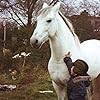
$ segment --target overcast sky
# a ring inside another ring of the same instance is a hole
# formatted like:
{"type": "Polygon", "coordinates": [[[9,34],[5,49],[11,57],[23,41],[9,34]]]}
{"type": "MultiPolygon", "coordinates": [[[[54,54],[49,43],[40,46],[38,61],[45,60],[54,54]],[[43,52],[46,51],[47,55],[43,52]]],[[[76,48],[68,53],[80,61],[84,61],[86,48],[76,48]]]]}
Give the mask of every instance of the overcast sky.
{"type": "MultiPolygon", "coordinates": [[[[81,1],[86,1],[84,0],[73,0],[77,3],[79,3],[81,1]]],[[[90,1],[98,1],[96,2],[100,3],[100,0],[87,0],[90,1]]],[[[70,0],[63,0],[66,2],[72,1],[70,0]]]]}
{"type": "MultiPolygon", "coordinates": [[[[100,2],[100,0],[88,0],[91,1],[95,1],[100,2]]],[[[79,2],[84,0],[74,0],[78,2],[79,2]]],[[[66,1],[68,0],[64,0],[66,1]]]]}

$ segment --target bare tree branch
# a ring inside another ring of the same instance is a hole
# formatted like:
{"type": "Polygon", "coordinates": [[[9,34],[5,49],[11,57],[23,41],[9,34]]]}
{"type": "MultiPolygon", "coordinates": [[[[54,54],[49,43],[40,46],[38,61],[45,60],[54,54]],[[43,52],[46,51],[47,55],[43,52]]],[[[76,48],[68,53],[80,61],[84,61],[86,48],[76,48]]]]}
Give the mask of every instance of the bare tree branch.
{"type": "Polygon", "coordinates": [[[24,23],[14,10],[12,5],[11,7],[10,5],[11,5],[9,1],[10,0],[6,0],[7,4],[8,3],[13,12],[23,25],[26,27],[26,25],[24,23]]]}
{"type": "Polygon", "coordinates": [[[13,16],[13,14],[8,10],[7,10],[10,14],[12,19],[19,25],[22,27],[23,27],[13,16]]]}

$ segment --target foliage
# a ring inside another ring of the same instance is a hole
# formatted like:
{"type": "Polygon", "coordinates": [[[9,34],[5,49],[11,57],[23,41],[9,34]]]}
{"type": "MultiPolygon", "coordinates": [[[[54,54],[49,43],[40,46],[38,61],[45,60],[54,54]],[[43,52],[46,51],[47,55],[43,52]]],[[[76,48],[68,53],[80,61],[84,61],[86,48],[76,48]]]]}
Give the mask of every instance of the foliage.
{"type": "MultiPolygon", "coordinates": [[[[15,30],[13,29],[17,27],[16,23],[8,20],[6,20],[6,38],[7,42],[9,40],[11,40],[12,31],[15,30]]],[[[0,38],[3,39],[3,35],[4,31],[3,20],[0,24],[1,24],[0,31],[0,38]]]]}
{"type": "Polygon", "coordinates": [[[93,33],[93,27],[89,21],[88,18],[89,18],[89,14],[85,11],[84,11],[79,15],[74,16],[76,15],[72,16],[70,17],[72,18],[70,18],[74,26],[76,34],[78,35],[81,41],[83,41],[90,38],[90,35],[89,35],[92,31],[93,33]]]}
{"type": "Polygon", "coordinates": [[[87,11],[91,14],[90,15],[97,17],[95,16],[99,16],[100,12],[100,2],[96,0],[91,0],[93,1],[87,0],[82,0],[84,1],[80,1],[80,9],[82,9],[87,11]]]}
{"type": "Polygon", "coordinates": [[[7,91],[3,92],[5,91],[0,92],[0,99],[3,100],[33,100],[33,99],[36,100],[48,100],[46,99],[52,100],[56,100],[57,97],[52,85],[52,83],[47,70],[47,64],[49,57],[49,53],[48,53],[49,51],[48,44],[46,44],[39,50],[38,50],[34,48],[26,47],[26,51],[29,52],[31,48],[32,51],[31,52],[32,54],[28,57],[27,57],[25,66],[23,67],[25,68],[22,68],[23,58],[20,58],[14,59],[12,68],[13,67],[14,69],[10,72],[5,74],[5,72],[1,73],[0,74],[0,83],[5,84],[13,84],[17,85],[17,89],[14,91],[7,91]],[[50,90],[54,91],[54,93],[52,94],[48,93],[44,93],[44,94],[39,93],[39,91],[43,91],[44,90],[50,90]],[[13,70],[17,70],[17,74],[15,76],[16,79],[14,81],[12,78],[12,74],[11,74],[13,70]],[[23,75],[21,74],[22,72],[23,69],[23,75]]]}
{"type": "Polygon", "coordinates": [[[52,100],[56,100],[57,96],[56,98],[56,94],[54,90],[52,84],[51,80],[48,74],[47,70],[44,70],[41,65],[37,66],[28,66],[28,63],[25,68],[26,71],[24,71],[24,76],[22,77],[19,75],[15,76],[18,78],[15,81],[10,78],[10,75],[1,75],[0,73],[0,79],[1,77],[0,84],[2,81],[2,84],[13,84],[17,85],[17,89],[14,91],[7,91],[3,92],[5,91],[0,92],[0,99],[3,100],[28,100],[26,99],[31,100],[48,100],[46,99],[52,100]],[[39,91],[43,91],[44,90],[50,90],[54,91],[54,93],[52,94],[48,93],[40,94],[39,91]]]}

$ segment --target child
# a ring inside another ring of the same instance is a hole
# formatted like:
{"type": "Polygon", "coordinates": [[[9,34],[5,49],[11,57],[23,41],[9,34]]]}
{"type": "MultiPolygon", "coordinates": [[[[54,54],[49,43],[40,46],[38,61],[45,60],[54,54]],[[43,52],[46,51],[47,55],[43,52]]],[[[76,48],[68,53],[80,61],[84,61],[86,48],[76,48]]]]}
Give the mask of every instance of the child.
{"type": "Polygon", "coordinates": [[[90,84],[89,78],[90,80],[90,78],[88,74],[87,75],[88,67],[88,66],[86,62],[82,60],[79,59],[74,62],[72,62],[72,59],[70,57],[71,55],[69,51],[68,54],[65,55],[64,61],[68,68],[69,73],[71,76],[67,84],[68,84],[67,88],[68,100],[85,100],[85,97],[87,92],[86,91],[86,86],[87,88],[90,84]]]}

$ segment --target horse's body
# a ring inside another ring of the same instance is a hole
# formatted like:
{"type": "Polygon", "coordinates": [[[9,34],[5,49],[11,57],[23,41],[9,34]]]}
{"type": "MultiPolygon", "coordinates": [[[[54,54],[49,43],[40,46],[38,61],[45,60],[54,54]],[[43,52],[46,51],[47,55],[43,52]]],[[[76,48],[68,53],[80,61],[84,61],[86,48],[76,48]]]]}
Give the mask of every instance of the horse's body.
{"type": "Polygon", "coordinates": [[[54,7],[50,6],[46,7],[41,10],[39,15],[37,19],[37,26],[35,30],[34,29],[34,33],[32,36],[30,40],[31,44],[34,44],[39,45],[44,43],[45,42],[49,39],[51,52],[51,55],[48,66],[48,70],[50,74],[53,84],[54,87],[56,91],[58,96],[58,100],[64,100],[65,94],[65,88],[67,84],[67,80],[68,80],[70,76],[66,65],[65,64],[63,60],[65,53],[68,53],[66,52],[70,51],[72,55],[71,57],[74,62],[77,59],[81,59],[85,60],[88,64],[89,65],[89,69],[88,74],[93,78],[97,77],[100,72],[100,41],[98,40],[92,40],[84,41],[84,42],[80,44],[79,40],[75,33],[74,32],[70,23],[66,18],[67,26],[63,19],[64,18],[62,14],[60,13],[61,15],[58,14],[59,9],[60,5],[58,2],[54,7]]]}

